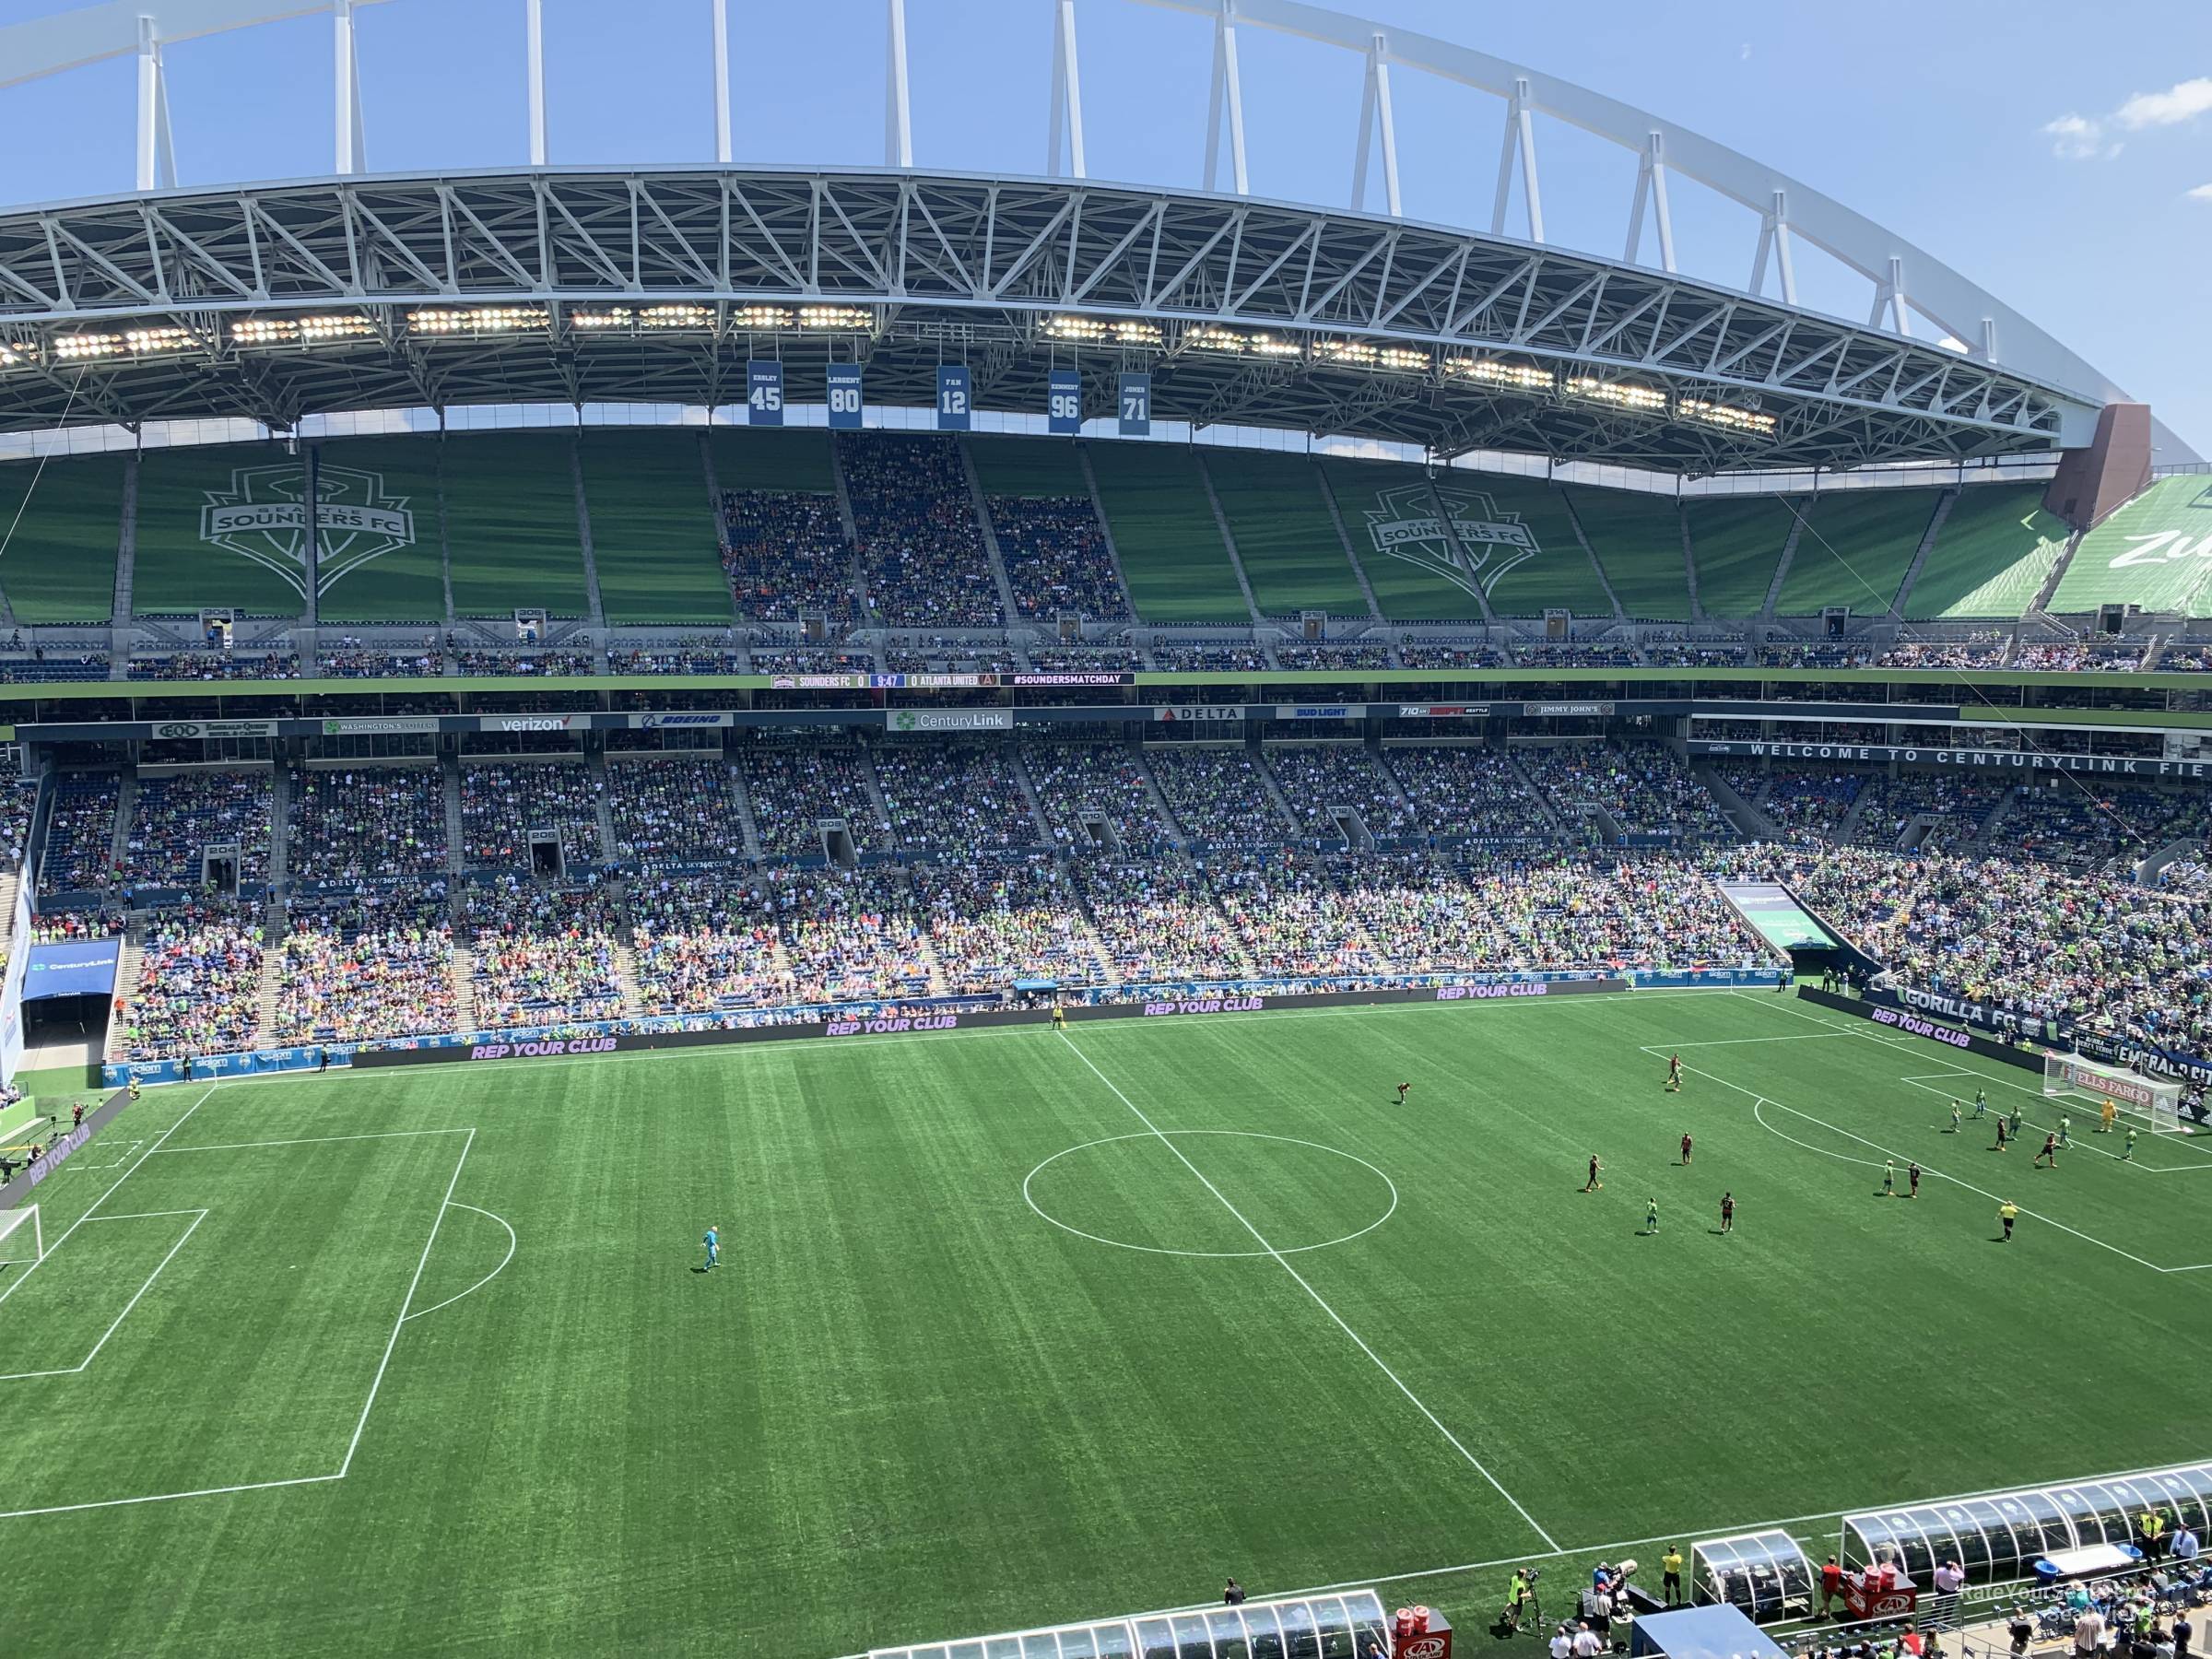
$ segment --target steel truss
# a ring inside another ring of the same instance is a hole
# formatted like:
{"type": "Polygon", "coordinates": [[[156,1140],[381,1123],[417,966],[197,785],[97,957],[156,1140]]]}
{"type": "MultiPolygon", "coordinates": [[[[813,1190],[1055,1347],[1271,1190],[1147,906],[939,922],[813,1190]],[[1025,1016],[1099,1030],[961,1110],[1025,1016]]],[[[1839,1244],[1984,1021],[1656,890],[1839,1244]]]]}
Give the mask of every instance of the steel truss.
{"type": "Polygon", "coordinates": [[[829,360],[865,361],[870,404],[929,404],[939,361],[970,361],[984,407],[1041,411],[1048,368],[1079,366],[1104,406],[1113,373],[1150,369],[1155,419],[1282,427],[1409,441],[1445,455],[1487,446],[1691,472],[1976,456],[2085,442],[2095,404],[1980,358],[1631,263],[1356,212],[1069,181],[697,167],[347,179],[98,201],[0,216],[0,422],[11,429],[224,413],[287,428],[314,411],[485,402],[739,402],[747,357],[782,357],[792,402],[808,402],[829,360]],[[347,330],[308,340],[258,338],[241,324],[342,318],[347,330]],[[806,305],[861,312],[822,327],[799,325],[806,305]]]}

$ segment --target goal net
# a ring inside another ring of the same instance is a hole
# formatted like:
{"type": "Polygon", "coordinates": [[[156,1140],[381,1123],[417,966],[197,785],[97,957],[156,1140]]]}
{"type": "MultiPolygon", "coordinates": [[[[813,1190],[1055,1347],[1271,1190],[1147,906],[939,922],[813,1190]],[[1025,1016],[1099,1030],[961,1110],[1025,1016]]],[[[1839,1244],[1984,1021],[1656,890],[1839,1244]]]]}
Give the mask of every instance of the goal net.
{"type": "Polygon", "coordinates": [[[2048,1098],[2065,1099],[2100,1111],[2103,1101],[2111,1100],[2118,1112],[2148,1120],[2153,1133],[2172,1133],[2182,1128],[2179,1116],[2180,1084],[2151,1078],[2135,1071],[2075,1055],[2045,1054],[2043,1093],[2048,1098]]]}
{"type": "Polygon", "coordinates": [[[14,1265],[35,1265],[44,1254],[39,1206],[34,1203],[15,1209],[0,1211],[0,1266],[14,1265]]]}

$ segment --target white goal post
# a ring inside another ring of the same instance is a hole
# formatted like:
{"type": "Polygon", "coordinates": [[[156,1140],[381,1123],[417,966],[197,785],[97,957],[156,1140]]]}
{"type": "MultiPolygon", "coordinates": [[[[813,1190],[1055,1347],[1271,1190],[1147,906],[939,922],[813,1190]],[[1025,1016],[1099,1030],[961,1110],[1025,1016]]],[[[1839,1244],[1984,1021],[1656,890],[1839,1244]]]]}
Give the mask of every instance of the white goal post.
{"type": "Polygon", "coordinates": [[[2134,1071],[2072,1054],[2045,1053],[2043,1092],[2046,1098],[2069,1098],[2084,1100],[2099,1108],[2109,1099],[2118,1111],[2148,1119],[2153,1133],[2172,1133],[2181,1130],[2179,1106],[2181,1085],[2153,1078],[2134,1071]]]}
{"type": "Polygon", "coordinates": [[[0,1210],[0,1266],[14,1265],[35,1265],[44,1254],[39,1206],[34,1203],[10,1210],[0,1210]]]}

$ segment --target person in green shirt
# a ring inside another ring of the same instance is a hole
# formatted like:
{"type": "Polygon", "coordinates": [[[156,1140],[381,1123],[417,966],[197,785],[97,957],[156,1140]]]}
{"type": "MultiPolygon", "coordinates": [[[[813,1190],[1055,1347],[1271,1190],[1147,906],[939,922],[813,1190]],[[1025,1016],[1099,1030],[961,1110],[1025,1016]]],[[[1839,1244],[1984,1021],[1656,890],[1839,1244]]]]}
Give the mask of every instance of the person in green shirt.
{"type": "Polygon", "coordinates": [[[1647,1216],[1645,1229],[1646,1234],[1655,1234],[1659,1228],[1658,1207],[1654,1196],[1647,1199],[1647,1216]]]}
{"type": "Polygon", "coordinates": [[[2131,1161],[2136,1146],[2138,1131],[2132,1125],[2125,1131],[2125,1140],[2121,1161],[2131,1161]]]}

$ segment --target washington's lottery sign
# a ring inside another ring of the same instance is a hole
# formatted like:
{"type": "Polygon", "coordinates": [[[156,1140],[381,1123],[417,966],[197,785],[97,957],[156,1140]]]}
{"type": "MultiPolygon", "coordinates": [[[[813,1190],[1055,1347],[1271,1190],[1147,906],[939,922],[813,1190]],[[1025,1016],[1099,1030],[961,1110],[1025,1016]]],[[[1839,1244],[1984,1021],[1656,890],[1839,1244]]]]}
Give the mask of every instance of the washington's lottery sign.
{"type": "MultiPolygon", "coordinates": [[[[234,469],[229,489],[207,489],[201,515],[201,539],[274,572],[304,598],[308,581],[306,476],[302,463],[288,462],[234,469]]],[[[382,474],[326,465],[319,467],[314,517],[321,543],[316,584],[318,598],[343,578],[388,552],[413,545],[417,535],[407,497],[387,495],[382,474]]]]}
{"type": "Polygon", "coordinates": [[[1488,493],[1446,486],[1410,483],[1379,490],[1363,514],[1376,553],[1418,565],[1470,593],[1489,593],[1507,571],[1543,552],[1528,526],[1514,513],[1500,512],[1488,493]],[[1450,530],[1437,510],[1439,502],[1450,518],[1450,530]]]}

